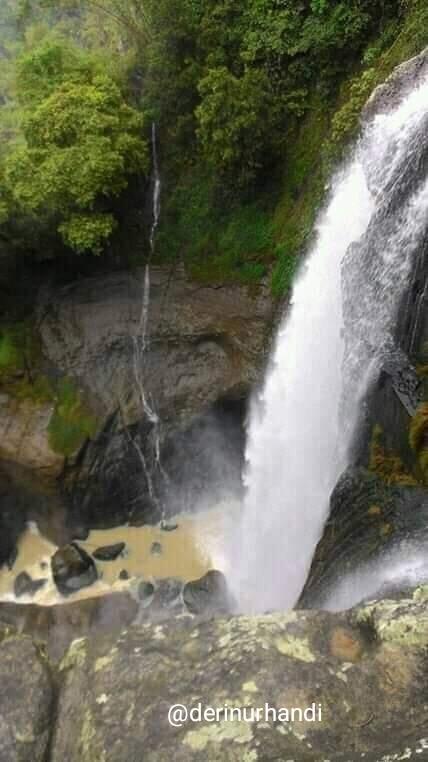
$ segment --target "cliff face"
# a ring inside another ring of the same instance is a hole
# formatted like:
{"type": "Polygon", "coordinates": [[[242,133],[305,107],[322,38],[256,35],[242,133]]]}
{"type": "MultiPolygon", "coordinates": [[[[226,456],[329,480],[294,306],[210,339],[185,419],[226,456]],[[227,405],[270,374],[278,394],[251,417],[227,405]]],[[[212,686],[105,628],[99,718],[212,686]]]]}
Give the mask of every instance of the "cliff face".
{"type": "Polygon", "coordinates": [[[138,385],[141,378],[146,398],[150,400],[166,427],[186,423],[221,397],[244,397],[255,380],[268,346],[273,305],[266,286],[252,293],[240,286],[203,286],[189,280],[182,271],[152,268],[150,272],[150,289],[148,293],[147,351],[136,357],[135,343],[143,340],[142,316],[144,292],[144,271],[139,271],[89,279],[58,291],[45,291],[39,303],[38,316],[44,354],[52,365],[78,382],[90,399],[92,408],[105,420],[121,408],[128,425],[141,420],[143,413],[138,385]],[[133,364],[140,359],[140,367],[133,364]]]}
{"type": "Polygon", "coordinates": [[[22,479],[44,482],[48,492],[60,491],[72,525],[101,526],[123,523],[131,516],[143,520],[158,517],[150,500],[141,460],[142,454],[151,469],[158,435],[170,454],[177,436],[185,439],[186,430],[209,413],[214,405],[228,401],[239,409],[258,377],[268,351],[274,305],[267,284],[252,290],[239,286],[204,286],[190,280],[182,270],[150,269],[150,288],[144,292],[144,270],[84,278],[65,287],[43,287],[33,317],[38,345],[34,386],[49,383],[52,393],[34,396],[30,382],[23,395],[21,387],[26,368],[16,371],[0,400],[0,454],[9,473],[22,479]],[[155,433],[149,410],[144,409],[141,392],[160,422],[155,433]],[[144,338],[143,299],[147,300],[147,333],[144,338]]]}

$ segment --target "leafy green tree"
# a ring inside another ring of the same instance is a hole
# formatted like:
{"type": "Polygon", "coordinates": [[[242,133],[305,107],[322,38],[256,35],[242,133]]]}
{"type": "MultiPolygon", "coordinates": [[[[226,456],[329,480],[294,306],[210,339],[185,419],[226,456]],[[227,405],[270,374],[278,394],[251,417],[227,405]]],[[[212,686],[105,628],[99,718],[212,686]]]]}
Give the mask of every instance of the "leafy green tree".
{"type": "Polygon", "coordinates": [[[65,243],[77,252],[90,251],[98,255],[115,227],[115,220],[109,209],[111,198],[119,195],[126,188],[130,174],[147,171],[149,162],[147,143],[142,137],[144,122],[142,115],[126,103],[118,86],[110,77],[99,73],[91,58],[58,38],[49,38],[38,47],[23,55],[17,66],[17,97],[22,115],[23,142],[16,145],[8,154],[4,163],[5,182],[16,208],[25,214],[44,218],[49,225],[55,224],[65,243]]]}
{"type": "Polygon", "coordinates": [[[269,121],[266,117],[273,105],[269,93],[269,83],[263,71],[248,69],[241,78],[236,77],[224,66],[209,71],[199,84],[199,90],[202,100],[196,111],[198,122],[198,136],[207,159],[221,172],[245,185],[252,181],[263,162],[263,155],[271,137],[269,121]]]}

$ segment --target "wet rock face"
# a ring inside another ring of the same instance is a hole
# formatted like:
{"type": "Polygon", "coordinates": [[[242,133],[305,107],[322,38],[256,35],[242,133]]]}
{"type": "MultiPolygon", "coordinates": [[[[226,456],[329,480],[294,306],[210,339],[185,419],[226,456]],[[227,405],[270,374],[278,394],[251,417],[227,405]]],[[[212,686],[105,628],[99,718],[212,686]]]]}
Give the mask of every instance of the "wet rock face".
{"type": "Polygon", "coordinates": [[[376,114],[381,113],[394,107],[401,99],[404,94],[410,92],[417,84],[421,82],[428,73],[428,49],[424,49],[419,55],[397,67],[391,77],[383,84],[376,88],[362,112],[362,122],[365,123],[376,114]]]}
{"type": "MultiPolygon", "coordinates": [[[[390,562],[402,555],[406,566],[415,558],[427,556],[428,548],[428,492],[425,488],[391,485],[386,485],[382,479],[362,468],[350,468],[341,478],[332,495],[330,515],[321,540],[317,546],[308,579],[299,602],[301,608],[324,606],[330,602],[343,581],[362,570],[369,569],[373,562],[378,563],[377,582],[377,587],[371,587],[371,577],[363,581],[371,598],[390,593],[396,594],[411,585],[403,569],[401,578],[395,584],[391,582],[388,589],[386,577],[390,562]]],[[[347,604],[344,598],[341,608],[358,603],[358,591],[352,589],[352,581],[349,596],[357,596],[347,604]]],[[[421,574],[428,574],[428,564],[425,571],[421,570],[421,574]]]]}
{"type": "Polygon", "coordinates": [[[96,567],[92,558],[76,543],[72,543],[57,550],[51,559],[51,566],[53,579],[60,593],[64,595],[68,595],[75,592],[80,589],[91,585],[98,579],[98,575],[96,567]]]}
{"type": "Polygon", "coordinates": [[[9,477],[0,470],[0,569],[5,563],[12,567],[16,554],[16,544],[19,537],[25,528],[27,515],[25,503],[21,496],[13,486],[9,477]]]}
{"type": "MultiPolygon", "coordinates": [[[[264,356],[271,325],[272,303],[267,286],[252,296],[246,288],[237,286],[205,286],[189,281],[181,271],[172,273],[152,267],[151,278],[149,322],[150,347],[144,354],[145,396],[156,401],[156,408],[164,423],[188,420],[222,396],[241,393],[255,380],[264,356]]],[[[105,419],[115,412],[120,401],[128,425],[141,419],[141,406],[137,385],[133,383],[135,342],[140,341],[144,273],[139,270],[136,274],[124,273],[89,279],[53,292],[45,291],[40,301],[39,312],[44,352],[54,366],[80,381],[92,399],[94,408],[105,419]]]]}

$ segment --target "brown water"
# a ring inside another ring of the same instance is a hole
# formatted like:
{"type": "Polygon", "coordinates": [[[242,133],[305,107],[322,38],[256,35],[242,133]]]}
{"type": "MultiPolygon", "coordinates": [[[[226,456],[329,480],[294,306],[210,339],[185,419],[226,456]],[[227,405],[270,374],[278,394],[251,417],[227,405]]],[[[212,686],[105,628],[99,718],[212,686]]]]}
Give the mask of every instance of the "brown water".
{"type": "Polygon", "coordinates": [[[147,579],[171,577],[178,577],[185,581],[198,578],[211,568],[225,569],[222,552],[238,509],[236,503],[223,503],[210,510],[192,515],[182,515],[170,520],[171,524],[178,524],[178,528],[173,531],[164,531],[157,527],[146,526],[140,527],[121,526],[113,529],[92,531],[86,541],[78,542],[90,555],[100,546],[126,542],[125,556],[108,562],[95,561],[100,578],[98,582],[64,599],[58,592],[51,578],[49,559],[57,547],[40,535],[34,526],[29,526],[19,541],[17,558],[12,571],[5,568],[0,572],[0,600],[15,600],[13,589],[15,577],[22,571],[27,571],[33,579],[48,578],[48,583],[32,597],[23,596],[18,599],[22,603],[30,601],[47,605],[105,594],[112,589],[121,589],[129,586],[129,581],[118,580],[120,571],[125,569],[130,576],[147,579]],[[152,549],[153,543],[161,543],[161,554],[153,554],[152,549]]]}

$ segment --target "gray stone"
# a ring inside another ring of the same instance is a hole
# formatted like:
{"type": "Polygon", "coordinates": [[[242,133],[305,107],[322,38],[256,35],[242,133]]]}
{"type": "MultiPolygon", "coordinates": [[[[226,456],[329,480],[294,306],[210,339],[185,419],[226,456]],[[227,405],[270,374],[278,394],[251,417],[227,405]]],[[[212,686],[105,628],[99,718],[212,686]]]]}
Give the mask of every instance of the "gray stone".
{"type": "MultiPolygon", "coordinates": [[[[45,762],[52,726],[52,716],[54,691],[47,663],[29,637],[12,635],[0,641],[0,762],[45,762]]],[[[1,632],[0,639],[4,636],[5,632],[1,632]]]]}
{"type": "Polygon", "coordinates": [[[32,596],[40,589],[45,586],[48,580],[44,578],[38,579],[33,579],[27,572],[23,571],[15,578],[14,585],[14,595],[18,598],[24,595],[32,596]]]}
{"type": "Polygon", "coordinates": [[[138,598],[143,602],[147,602],[154,594],[155,588],[153,584],[149,582],[143,581],[138,585],[138,598]]]}
{"type": "Polygon", "coordinates": [[[364,123],[375,115],[393,109],[403,97],[406,94],[420,83],[428,73],[428,47],[420,54],[398,66],[386,82],[377,87],[369,99],[362,112],[362,121],[364,123]]]}
{"type": "Polygon", "coordinates": [[[162,553],[162,547],[161,543],[156,541],[152,543],[150,551],[152,555],[161,555],[162,553]]]}
{"type": "MultiPolygon", "coordinates": [[[[156,399],[156,408],[164,423],[188,420],[220,397],[248,389],[256,379],[266,351],[271,328],[273,304],[267,283],[254,292],[237,285],[203,285],[191,281],[179,268],[172,278],[169,270],[153,267],[151,271],[150,312],[150,346],[144,357],[145,397],[156,399]]],[[[138,421],[141,416],[141,405],[137,386],[129,382],[134,378],[133,361],[135,343],[139,338],[144,272],[140,270],[134,273],[119,273],[91,278],[55,291],[46,289],[41,296],[38,309],[44,352],[54,366],[78,380],[86,390],[94,408],[103,419],[116,412],[119,400],[127,423],[138,421]]]]}
{"type": "Polygon", "coordinates": [[[211,570],[198,580],[188,582],[183,589],[183,599],[186,606],[189,611],[194,614],[201,614],[211,612],[228,611],[232,605],[229,597],[226,578],[222,572],[215,570],[211,570]]]}
{"type": "Polygon", "coordinates": [[[94,583],[98,578],[96,567],[92,558],[76,543],[72,543],[57,550],[51,559],[51,564],[53,579],[60,593],[64,595],[68,595],[94,583]]]}
{"type": "Polygon", "coordinates": [[[426,715],[424,686],[427,680],[426,644],[428,640],[428,591],[421,590],[405,601],[384,601],[341,614],[321,612],[292,612],[260,616],[205,620],[181,619],[162,624],[135,626],[117,636],[86,639],[73,644],[61,665],[61,687],[51,753],[52,762],[81,762],[134,760],[188,762],[268,762],[272,760],[293,760],[300,762],[348,761],[362,758],[378,762],[385,756],[423,748],[426,715]],[[241,709],[245,707],[306,708],[314,703],[322,705],[322,723],[300,721],[297,712],[293,720],[273,722],[271,717],[252,722],[224,720],[224,705],[241,709]],[[200,704],[221,711],[215,721],[186,722],[180,727],[172,727],[168,721],[168,710],[174,703],[196,708],[200,704]]]}
{"type": "Polygon", "coordinates": [[[123,541],[115,544],[107,546],[103,546],[98,548],[94,551],[93,555],[96,560],[105,561],[112,561],[116,559],[121,555],[123,555],[126,545],[123,541]]]}

